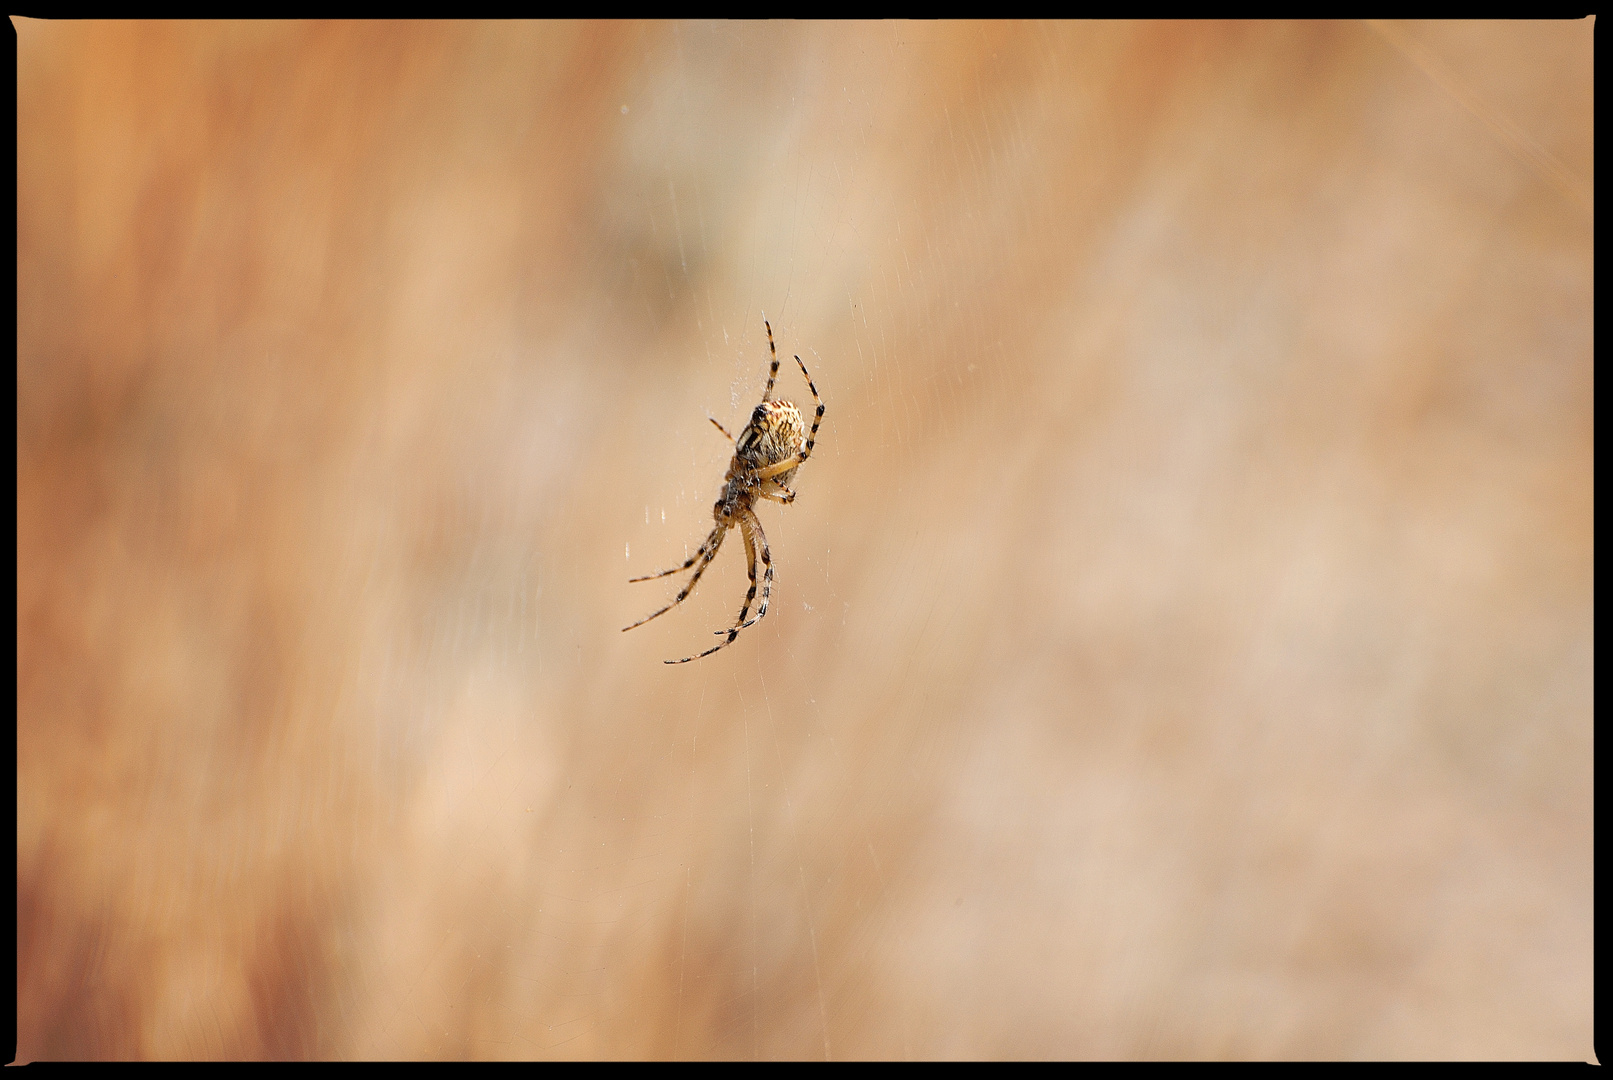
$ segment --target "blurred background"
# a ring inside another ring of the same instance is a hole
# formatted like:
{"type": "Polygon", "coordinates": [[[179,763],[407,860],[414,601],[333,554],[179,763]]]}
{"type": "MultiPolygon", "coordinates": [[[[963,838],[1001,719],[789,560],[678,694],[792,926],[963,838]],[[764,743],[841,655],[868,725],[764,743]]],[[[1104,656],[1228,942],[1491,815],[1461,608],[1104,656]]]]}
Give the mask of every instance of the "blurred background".
{"type": "Polygon", "coordinates": [[[1592,1057],[1593,38],[1591,24],[115,24],[14,21],[18,54],[18,1058],[1592,1057]],[[734,620],[747,580],[736,534],[686,604],[625,635],[684,580],[626,581],[682,561],[706,535],[730,448],[767,376],[766,314],[784,357],[779,393],[809,401],[791,354],[808,363],[828,410],[794,505],[760,507],[778,576],[768,617],[714,657],[670,668],[734,620]]]}

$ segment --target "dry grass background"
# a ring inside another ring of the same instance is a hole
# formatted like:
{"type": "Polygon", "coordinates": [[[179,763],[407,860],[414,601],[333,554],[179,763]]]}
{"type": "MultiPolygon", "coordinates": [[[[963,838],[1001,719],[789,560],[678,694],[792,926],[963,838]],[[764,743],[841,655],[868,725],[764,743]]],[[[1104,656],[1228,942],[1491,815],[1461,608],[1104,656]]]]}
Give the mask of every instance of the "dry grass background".
{"type": "Polygon", "coordinates": [[[18,1057],[1588,1057],[1592,1055],[1592,34],[1590,25],[135,25],[18,21],[18,1057]],[[707,530],[726,451],[705,415],[740,424],[765,374],[764,311],[825,392],[829,414],[795,506],[762,509],[779,572],[773,612],[721,655],[672,668],[737,610],[745,575],[736,537],[688,605],[627,636],[618,631],[673,591],[625,579],[678,561],[707,530]]]}

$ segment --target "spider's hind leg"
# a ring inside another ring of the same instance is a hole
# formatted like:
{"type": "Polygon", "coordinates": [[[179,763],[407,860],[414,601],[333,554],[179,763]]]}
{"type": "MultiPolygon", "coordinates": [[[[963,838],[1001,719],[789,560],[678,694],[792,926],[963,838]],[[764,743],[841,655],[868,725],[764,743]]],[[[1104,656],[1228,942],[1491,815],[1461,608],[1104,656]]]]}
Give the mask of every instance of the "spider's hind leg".
{"type": "Polygon", "coordinates": [[[775,384],[779,364],[770,324],[764,317],[764,327],[766,327],[771,356],[772,358],[769,376],[762,397],[762,401],[767,401],[771,399],[772,391],[775,384]]]}
{"type": "Polygon", "coordinates": [[[811,453],[815,442],[815,438],[825,411],[825,406],[811,378],[803,361],[797,354],[795,358],[802,371],[816,406],[815,416],[806,440],[804,449],[799,456],[802,462],[807,460],[811,453]]]}

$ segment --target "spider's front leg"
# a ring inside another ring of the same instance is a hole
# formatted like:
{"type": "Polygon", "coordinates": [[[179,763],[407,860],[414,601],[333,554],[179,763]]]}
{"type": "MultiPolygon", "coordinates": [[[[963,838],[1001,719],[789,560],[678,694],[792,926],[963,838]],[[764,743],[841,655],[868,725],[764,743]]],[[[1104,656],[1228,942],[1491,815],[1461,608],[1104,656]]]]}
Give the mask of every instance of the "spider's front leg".
{"type": "Polygon", "coordinates": [[[713,632],[718,636],[726,635],[723,641],[703,652],[676,660],[665,660],[666,664],[681,664],[708,656],[733,643],[741,629],[749,625],[746,618],[757,591],[756,568],[756,547],[750,523],[745,517],[740,517],[739,524],[746,547],[749,587],[739,615],[734,625],[726,629],[713,632]]]}
{"type": "Polygon", "coordinates": [[[760,604],[754,617],[733,629],[735,633],[753,625],[764,617],[768,608],[774,575],[770,553],[761,523],[752,510],[746,509],[744,515],[754,533],[758,550],[764,565],[764,572],[760,604]]]}
{"type": "Polygon", "coordinates": [[[729,527],[719,523],[698,552],[681,567],[640,578],[630,579],[630,583],[640,581],[651,580],[679,572],[698,561],[698,565],[686,585],[671,602],[648,616],[624,628],[623,632],[641,626],[683,602],[694,589],[703,574],[717,555],[729,527]]]}
{"type": "Polygon", "coordinates": [[[697,562],[709,552],[714,555],[716,545],[720,545],[725,528],[720,527],[711,533],[698,550],[679,566],[674,567],[648,575],[629,579],[629,584],[652,580],[676,574],[686,570],[697,562]]]}

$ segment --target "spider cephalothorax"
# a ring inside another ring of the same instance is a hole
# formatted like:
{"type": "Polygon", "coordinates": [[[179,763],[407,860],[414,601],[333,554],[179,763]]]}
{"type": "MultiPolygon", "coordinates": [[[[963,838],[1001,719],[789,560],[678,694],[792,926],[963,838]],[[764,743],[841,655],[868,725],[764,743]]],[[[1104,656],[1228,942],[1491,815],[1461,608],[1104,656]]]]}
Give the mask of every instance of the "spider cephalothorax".
{"type": "Polygon", "coordinates": [[[739,526],[746,545],[750,586],[735,625],[717,634],[726,636],[719,644],[701,653],[665,663],[681,663],[707,656],[732,643],[740,632],[766,616],[773,576],[770,552],[753,504],[760,498],[788,504],[796,497],[788,486],[800,465],[810,456],[825,408],[802,360],[796,356],[817,408],[809,431],[797,407],[788,401],[771,399],[779,364],[769,322],[764,319],[772,358],[769,376],[762,398],[736,441],[714,418],[711,422],[736,445],[722,491],[712,510],[716,527],[693,555],[678,567],[631,580],[635,582],[657,579],[697,567],[687,584],[669,604],[626,628],[624,632],[650,621],[685,600],[715,556],[729,529],[739,526]],[[758,549],[764,566],[761,599],[754,617],[746,619],[757,591],[756,562],[758,549]]]}

